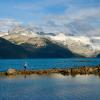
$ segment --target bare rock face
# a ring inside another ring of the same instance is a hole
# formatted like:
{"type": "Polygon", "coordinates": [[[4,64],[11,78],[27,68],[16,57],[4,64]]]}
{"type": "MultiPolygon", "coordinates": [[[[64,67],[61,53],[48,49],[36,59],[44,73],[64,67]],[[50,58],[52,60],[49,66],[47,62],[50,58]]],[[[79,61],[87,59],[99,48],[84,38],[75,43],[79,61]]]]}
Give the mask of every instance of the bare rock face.
{"type": "Polygon", "coordinates": [[[31,36],[27,36],[20,34],[16,34],[12,33],[14,34],[7,35],[2,38],[5,38],[6,40],[10,40],[9,41],[18,45],[26,44],[30,44],[32,46],[36,48],[40,48],[46,46],[46,43],[47,39],[41,37],[33,36],[35,37],[31,36]]]}
{"type": "Polygon", "coordinates": [[[73,54],[68,48],[64,48],[64,47],[58,44],[57,44],[49,39],[44,37],[39,37],[33,36],[35,37],[30,37],[19,34],[20,35],[16,34],[12,34],[8,35],[3,37],[3,38],[9,41],[15,45],[22,47],[24,49],[29,52],[28,54],[30,55],[27,57],[26,55],[26,58],[64,58],[72,57],[76,57],[76,54],[73,54]]]}
{"type": "Polygon", "coordinates": [[[8,74],[6,75],[15,75],[17,71],[15,70],[17,69],[13,69],[12,68],[8,69],[6,73],[8,74]]]}
{"type": "MultiPolygon", "coordinates": [[[[50,42],[51,43],[54,45],[59,46],[59,50],[61,48],[65,49],[64,52],[66,49],[69,50],[71,53],[72,54],[76,55],[72,57],[100,57],[100,37],[96,37],[80,36],[66,36],[66,35],[62,33],[55,35],[48,35],[41,33],[44,35],[40,35],[37,33],[31,32],[26,30],[25,28],[23,29],[22,27],[18,26],[16,29],[15,31],[15,29],[9,34],[2,37],[3,38],[7,40],[16,45],[20,46],[28,51],[34,52],[36,54],[35,52],[38,51],[36,52],[40,51],[39,52],[41,51],[42,53],[44,48],[45,48],[45,51],[50,51],[50,53],[54,51],[54,49],[52,45],[51,47],[50,46],[50,42]],[[51,48],[52,48],[51,51],[46,48],[49,46],[51,48]],[[42,48],[42,51],[41,50],[42,48]]],[[[63,54],[63,50],[62,53],[61,51],[59,52],[58,48],[55,47],[56,50],[55,54],[58,52],[59,55],[59,53],[63,54]]],[[[70,57],[66,55],[64,56],[63,57],[70,57]]],[[[60,56],[58,57],[62,57],[62,55],[60,56]]],[[[34,55],[33,53],[32,55],[34,55]]]]}

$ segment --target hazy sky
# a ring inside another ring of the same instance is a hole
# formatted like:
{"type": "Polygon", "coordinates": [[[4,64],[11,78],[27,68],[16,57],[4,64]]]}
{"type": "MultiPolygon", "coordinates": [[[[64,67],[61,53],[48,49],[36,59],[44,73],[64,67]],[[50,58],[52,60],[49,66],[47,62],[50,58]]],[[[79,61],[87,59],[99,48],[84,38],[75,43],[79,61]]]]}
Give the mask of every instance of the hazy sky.
{"type": "Polygon", "coordinates": [[[100,33],[100,0],[0,0],[0,30],[4,30],[3,31],[12,26],[18,24],[28,25],[33,25],[34,27],[38,27],[41,29],[42,29],[47,32],[63,32],[73,34],[84,34],[99,35],[100,33]]]}

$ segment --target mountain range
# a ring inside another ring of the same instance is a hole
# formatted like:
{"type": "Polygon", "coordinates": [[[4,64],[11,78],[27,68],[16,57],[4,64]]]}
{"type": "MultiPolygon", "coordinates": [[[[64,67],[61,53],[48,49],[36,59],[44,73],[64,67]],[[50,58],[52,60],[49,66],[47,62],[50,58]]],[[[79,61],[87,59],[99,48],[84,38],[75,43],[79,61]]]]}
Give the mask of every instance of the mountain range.
{"type": "Polygon", "coordinates": [[[5,59],[13,58],[11,59],[18,58],[64,58],[81,57],[100,57],[100,37],[88,36],[80,36],[70,35],[63,33],[50,33],[38,32],[34,32],[34,30],[28,27],[28,28],[20,26],[17,26],[8,32],[0,32],[0,58],[5,59]]]}

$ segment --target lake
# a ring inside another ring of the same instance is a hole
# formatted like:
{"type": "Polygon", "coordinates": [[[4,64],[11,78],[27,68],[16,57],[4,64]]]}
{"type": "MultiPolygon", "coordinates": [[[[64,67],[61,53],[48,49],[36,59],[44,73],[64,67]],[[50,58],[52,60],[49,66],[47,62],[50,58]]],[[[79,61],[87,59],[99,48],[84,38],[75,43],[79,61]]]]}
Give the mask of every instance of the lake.
{"type": "Polygon", "coordinates": [[[70,58],[72,59],[19,59],[13,60],[15,59],[5,60],[0,60],[0,71],[5,71],[9,68],[14,68],[19,70],[20,69],[24,69],[23,67],[25,63],[26,61],[28,65],[27,69],[42,69],[57,68],[68,68],[73,67],[88,66],[93,66],[100,65],[100,59],[96,58],[81,58],[77,59],[73,58],[74,59],[70,58]]]}
{"type": "MultiPolygon", "coordinates": [[[[86,75],[68,76],[64,76],[60,74],[51,74],[47,75],[40,75],[42,76],[36,75],[32,75],[26,76],[22,75],[12,76],[0,76],[0,100],[100,100],[100,78],[99,76],[91,75],[86,75]]],[[[59,68],[68,68],[72,67],[89,66],[93,66],[100,65],[100,59],[94,58],[81,58],[79,59],[19,59],[13,60],[15,59],[5,60],[0,60],[0,71],[5,71],[9,68],[24,69],[23,67],[25,63],[26,61],[28,65],[27,69],[40,69],[59,68]]]]}
{"type": "Polygon", "coordinates": [[[11,76],[5,77],[7,76],[1,76],[0,79],[0,100],[100,100],[100,78],[99,76],[89,75],[78,75],[74,77],[70,76],[64,76],[60,74],[49,74],[51,75],[43,76],[34,75],[26,76],[11,76]]]}

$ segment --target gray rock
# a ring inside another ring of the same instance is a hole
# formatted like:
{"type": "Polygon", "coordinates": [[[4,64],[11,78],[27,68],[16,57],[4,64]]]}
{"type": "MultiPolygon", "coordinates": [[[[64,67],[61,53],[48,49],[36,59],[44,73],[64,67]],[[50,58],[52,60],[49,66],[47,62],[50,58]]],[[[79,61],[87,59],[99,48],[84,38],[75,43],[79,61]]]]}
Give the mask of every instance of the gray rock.
{"type": "Polygon", "coordinates": [[[16,69],[11,68],[9,69],[8,69],[6,73],[8,74],[6,75],[15,75],[17,71],[16,70],[16,69]]]}

